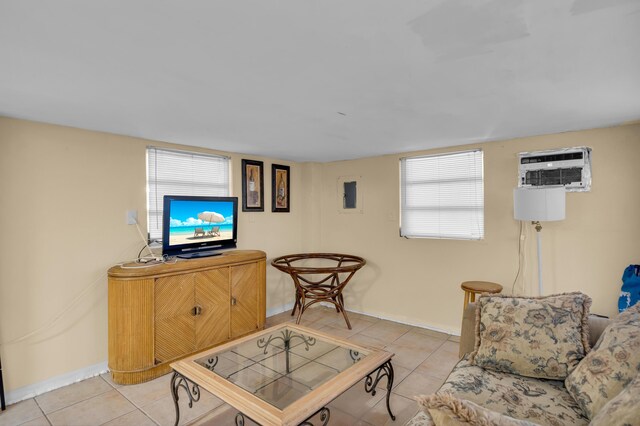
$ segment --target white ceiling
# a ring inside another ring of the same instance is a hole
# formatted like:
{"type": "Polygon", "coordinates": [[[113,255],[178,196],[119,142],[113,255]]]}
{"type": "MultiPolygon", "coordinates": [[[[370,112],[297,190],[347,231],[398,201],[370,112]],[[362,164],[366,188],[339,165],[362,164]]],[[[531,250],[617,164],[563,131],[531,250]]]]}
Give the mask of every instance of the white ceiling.
{"type": "Polygon", "coordinates": [[[610,125],[640,118],[640,0],[284,0],[226,1],[110,0],[92,1],[0,0],[0,115],[9,116],[221,150],[301,161],[330,161],[610,125]]]}

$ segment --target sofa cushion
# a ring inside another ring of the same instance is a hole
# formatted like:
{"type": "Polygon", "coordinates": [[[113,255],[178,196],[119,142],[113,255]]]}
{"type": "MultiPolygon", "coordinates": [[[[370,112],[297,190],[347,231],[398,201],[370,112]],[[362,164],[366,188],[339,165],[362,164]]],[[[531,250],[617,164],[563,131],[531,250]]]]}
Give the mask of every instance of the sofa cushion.
{"type": "Polygon", "coordinates": [[[636,304],[613,320],[605,330],[594,348],[568,377],[565,382],[568,392],[573,396],[589,418],[593,418],[607,402],[616,396],[640,372],[640,304],[636,304]]]}
{"type": "Polygon", "coordinates": [[[628,385],[619,394],[604,405],[604,406],[593,419],[589,426],[627,425],[632,426],[640,426],[640,374],[638,374],[634,380],[628,385]]]}
{"type": "Polygon", "coordinates": [[[420,410],[404,425],[407,426],[436,426],[432,418],[429,413],[424,411],[420,410]]]}
{"type": "Polygon", "coordinates": [[[559,426],[564,425],[587,425],[588,421],[575,401],[565,389],[562,381],[538,379],[531,378],[488,370],[473,365],[465,358],[458,363],[437,393],[449,392],[458,398],[470,401],[485,408],[516,419],[524,420],[543,425],[559,426]]]}
{"type": "Polygon", "coordinates": [[[490,425],[501,426],[535,426],[535,424],[525,420],[516,419],[482,407],[470,401],[459,399],[449,393],[445,392],[437,394],[417,397],[416,399],[421,407],[428,412],[437,426],[486,426],[490,425]]]}
{"type": "Polygon", "coordinates": [[[473,364],[487,369],[530,377],[560,380],[564,380],[589,350],[588,316],[591,299],[582,293],[577,292],[559,295],[533,298],[498,295],[482,296],[478,302],[476,326],[476,350],[470,355],[473,364]]]}

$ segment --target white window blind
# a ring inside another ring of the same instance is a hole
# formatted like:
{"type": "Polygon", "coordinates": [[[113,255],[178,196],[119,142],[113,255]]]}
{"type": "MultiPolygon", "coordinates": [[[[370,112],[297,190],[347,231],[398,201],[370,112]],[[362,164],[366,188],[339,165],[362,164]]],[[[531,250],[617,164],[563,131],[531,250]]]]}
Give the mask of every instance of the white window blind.
{"type": "Polygon", "coordinates": [[[162,239],[162,221],[163,199],[165,195],[220,196],[229,196],[229,157],[147,147],[147,194],[148,230],[150,239],[162,239]]]}
{"type": "Polygon", "coordinates": [[[483,239],[484,233],[483,151],[478,150],[448,154],[405,158],[401,159],[401,236],[413,238],[483,239]]]}

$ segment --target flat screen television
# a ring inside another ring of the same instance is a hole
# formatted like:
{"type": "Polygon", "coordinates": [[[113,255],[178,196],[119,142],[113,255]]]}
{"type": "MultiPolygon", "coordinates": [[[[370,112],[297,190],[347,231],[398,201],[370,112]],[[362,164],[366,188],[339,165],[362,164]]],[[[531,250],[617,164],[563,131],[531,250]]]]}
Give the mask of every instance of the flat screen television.
{"type": "Polygon", "coordinates": [[[238,204],[238,197],[219,197],[179,196],[165,195],[163,205],[163,255],[185,258],[192,258],[212,256],[222,253],[218,250],[235,248],[237,240],[238,204]]]}

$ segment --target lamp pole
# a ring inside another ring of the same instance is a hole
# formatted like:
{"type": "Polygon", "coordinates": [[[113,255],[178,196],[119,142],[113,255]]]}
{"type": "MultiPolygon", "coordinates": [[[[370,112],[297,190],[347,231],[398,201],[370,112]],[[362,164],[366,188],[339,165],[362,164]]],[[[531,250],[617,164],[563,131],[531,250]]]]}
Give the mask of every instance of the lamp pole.
{"type": "Polygon", "coordinates": [[[538,271],[538,282],[539,296],[543,296],[543,290],[542,267],[542,263],[541,240],[541,233],[542,227],[539,221],[535,221],[531,223],[535,225],[537,240],[537,249],[538,271]]]}
{"type": "Polygon", "coordinates": [[[4,392],[4,388],[2,374],[2,370],[1,359],[0,361],[0,408],[3,412],[6,408],[6,404],[4,392]]]}
{"type": "Polygon", "coordinates": [[[544,294],[542,272],[541,232],[542,228],[541,222],[546,221],[557,221],[565,219],[565,209],[566,199],[565,189],[563,186],[552,187],[532,189],[528,188],[514,188],[514,218],[518,220],[529,221],[534,225],[537,233],[538,278],[538,290],[540,297],[544,294]]]}

